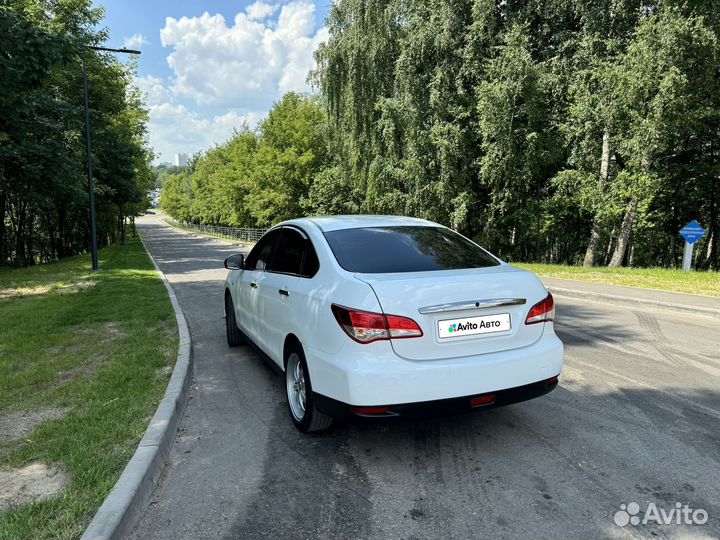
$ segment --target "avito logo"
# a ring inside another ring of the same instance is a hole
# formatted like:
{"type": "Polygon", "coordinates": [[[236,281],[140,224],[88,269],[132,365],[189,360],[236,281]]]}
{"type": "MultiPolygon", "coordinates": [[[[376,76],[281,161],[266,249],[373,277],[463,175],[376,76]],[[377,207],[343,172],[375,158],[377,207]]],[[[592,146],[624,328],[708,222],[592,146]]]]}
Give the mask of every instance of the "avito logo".
{"type": "Polygon", "coordinates": [[[496,320],[491,320],[489,321],[480,321],[480,323],[469,322],[463,323],[455,323],[451,324],[448,328],[448,332],[450,333],[462,331],[482,329],[497,327],[500,327],[501,325],[500,321],[496,320]]]}
{"type": "Polygon", "coordinates": [[[453,333],[451,332],[456,332],[468,330],[474,330],[478,328],[478,325],[475,323],[470,322],[466,323],[454,323],[448,328],[448,332],[453,333]]]}

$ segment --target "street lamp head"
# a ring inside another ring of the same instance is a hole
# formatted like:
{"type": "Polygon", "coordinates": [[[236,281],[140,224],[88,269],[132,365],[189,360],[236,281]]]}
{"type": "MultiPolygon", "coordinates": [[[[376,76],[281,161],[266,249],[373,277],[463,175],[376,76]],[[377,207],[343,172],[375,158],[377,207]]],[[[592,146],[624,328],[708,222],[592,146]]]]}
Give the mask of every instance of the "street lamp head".
{"type": "Polygon", "coordinates": [[[98,46],[92,46],[88,45],[87,47],[92,50],[108,52],[125,53],[129,54],[140,55],[141,51],[138,50],[128,49],[124,47],[119,49],[102,47],[98,46]]]}

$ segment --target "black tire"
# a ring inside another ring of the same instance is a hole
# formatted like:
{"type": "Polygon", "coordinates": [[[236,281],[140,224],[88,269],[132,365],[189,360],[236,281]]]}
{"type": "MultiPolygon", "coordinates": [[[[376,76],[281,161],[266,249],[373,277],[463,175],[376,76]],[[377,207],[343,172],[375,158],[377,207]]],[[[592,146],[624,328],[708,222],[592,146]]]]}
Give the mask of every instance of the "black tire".
{"type": "Polygon", "coordinates": [[[305,433],[321,431],[329,428],[333,421],[332,417],[316,409],[312,394],[312,385],[304,353],[300,345],[296,344],[288,348],[285,360],[285,380],[286,396],[290,417],[297,429],[305,433]],[[292,389],[296,380],[294,367],[299,363],[301,368],[300,372],[303,380],[304,409],[301,418],[297,411],[300,402],[297,397],[298,392],[292,389]]]}
{"type": "Polygon", "coordinates": [[[230,294],[228,292],[225,296],[225,308],[226,330],[227,343],[231,347],[239,346],[244,344],[244,340],[242,334],[237,325],[236,321],[234,308],[232,299],[230,294]]]}

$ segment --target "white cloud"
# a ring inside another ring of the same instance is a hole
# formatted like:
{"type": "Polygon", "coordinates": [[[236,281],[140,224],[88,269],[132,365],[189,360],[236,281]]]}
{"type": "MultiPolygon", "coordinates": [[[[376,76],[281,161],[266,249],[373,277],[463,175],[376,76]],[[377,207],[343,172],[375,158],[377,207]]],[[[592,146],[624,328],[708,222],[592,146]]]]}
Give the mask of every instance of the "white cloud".
{"type": "Polygon", "coordinates": [[[208,118],[180,104],[163,103],[149,106],[150,122],[149,120],[150,143],[156,153],[158,161],[171,161],[174,154],[180,152],[192,154],[224,142],[232,136],[234,131],[240,128],[246,123],[250,127],[254,127],[261,118],[263,113],[251,112],[242,114],[234,111],[208,118]]]}
{"type": "Polygon", "coordinates": [[[143,35],[138,33],[124,39],[123,45],[125,48],[139,50],[145,45],[149,45],[149,42],[143,35]]]}
{"type": "Polygon", "coordinates": [[[168,63],[175,75],[171,89],[178,97],[186,97],[205,105],[243,107],[251,109],[267,108],[283,93],[289,91],[307,91],[306,74],[314,66],[313,52],[326,36],[324,29],[315,32],[315,5],[305,0],[300,0],[283,5],[276,20],[260,19],[260,15],[268,13],[274,6],[258,1],[248,7],[246,12],[237,14],[230,26],[222,15],[211,15],[206,12],[200,17],[174,19],[169,16],[160,34],[163,46],[174,48],[168,58],[168,63]]]}
{"type": "Polygon", "coordinates": [[[142,77],[138,77],[135,82],[138,88],[147,95],[147,103],[152,106],[171,101],[172,99],[172,94],[165,83],[160,78],[150,75],[142,77]]]}
{"type": "MultiPolygon", "coordinates": [[[[283,93],[290,91],[308,91],[307,74],[314,66],[313,54],[319,44],[328,39],[325,27],[315,32],[315,5],[306,0],[295,0],[282,6],[257,0],[228,24],[223,16],[205,13],[199,17],[167,18],[165,26],[160,32],[162,46],[173,49],[167,59],[173,74],[166,80],[150,75],[138,78],[135,84],[148,96],[150,141],[159,161],[171,161],[174,154],[180,152],[192,154],[224,142],[245,122],[253,128],[283,93]]],[[[147,43],[142,35],[127,38],[125,47],[147,43]]]]}
{"type": "Polygon", "coordinates": [[[257,0],[257,1],[247,7],[246,10],[248,17],[255,20],[261,20],[270,16],[273,15],[279,6],[276,4],[270,4],[265,2],[261,0],[257,0]]]}

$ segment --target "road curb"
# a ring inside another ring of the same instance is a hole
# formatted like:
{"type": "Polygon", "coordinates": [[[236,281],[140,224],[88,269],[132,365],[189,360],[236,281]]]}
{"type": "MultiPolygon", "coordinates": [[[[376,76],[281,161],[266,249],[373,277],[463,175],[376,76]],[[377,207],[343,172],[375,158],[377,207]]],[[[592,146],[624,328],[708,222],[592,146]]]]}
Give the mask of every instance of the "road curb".
{"type": "Polygon", "coordinates": [[[178,353],[176,363],[165,393],[136,451],[82,536],[82,540],[106,540],[128,537],[148,501],[165,465],[175,438],[176,430],[182,416],[193,371],[191,351],[191,339],[187,322],[176,296],[165,275],[160,269],[149,251],[145,248],[156,270],[160,275],[169,295],[177,322],[179,338],[178,353]]]}
{"type": "Polygon", "coordinates": [[[720,318],[720,310],[683,304],[657,301],[622,296],[602,293],[598,293],[552,286],[548,286],[547,289],[555,295],[581,299],[596,302],[607,303],[627,307],[632,307],[651,310],[704,316],[715,318],[720,318]]]}

